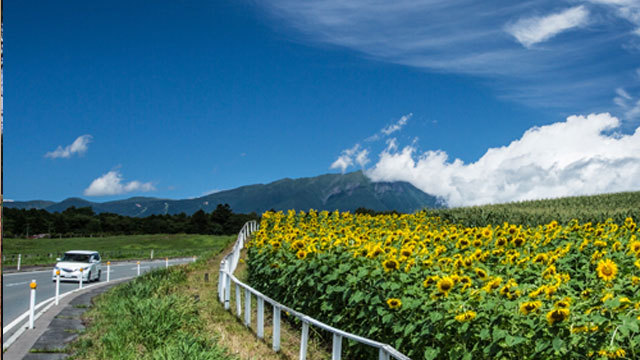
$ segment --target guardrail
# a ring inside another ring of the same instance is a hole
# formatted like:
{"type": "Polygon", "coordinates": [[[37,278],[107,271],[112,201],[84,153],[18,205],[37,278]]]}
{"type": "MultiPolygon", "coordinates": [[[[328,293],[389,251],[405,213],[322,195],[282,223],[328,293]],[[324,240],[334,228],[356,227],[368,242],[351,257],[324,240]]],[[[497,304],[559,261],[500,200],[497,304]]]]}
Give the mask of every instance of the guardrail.
{"type": "Polygon", "coordinates": [[[372,340],[335,328],[284,305],[270,298],[237,279],[233,274],[239,261],[241,252],[249,235],[258,229],[257,221],[250,221],[245,224],[241,230],[231,252],[222,259],[220,266],[220,273],[218,285],[219,300],[223,303],[226,310],[230,310],[231,284],[235,286],[235,297],[236,313],[239,319],[242,315],[242,308],[241,289],[244,289],[244,322],[247,327],[251,327],[251,301],[252,295],[256,297],[257,305],[257,316],[256,333],[259,338],[264,339],[264,302],[269,303],[273,308],[273,326],[272,347],[275,352],[280,351],[280,326],[281,312],[285,311],[302,321],[302,327],[300,353],[300,359],[305,360],[309,335],[309,326],[312,325],[330,332],[333,336],[332,351],[332,360],[341,360],[342,339],[345,338],[379,349],[379,360],[388,360],[392,358],[399,360],[410,360],[410,358],[396,350],[392,346],[372,340]]]}

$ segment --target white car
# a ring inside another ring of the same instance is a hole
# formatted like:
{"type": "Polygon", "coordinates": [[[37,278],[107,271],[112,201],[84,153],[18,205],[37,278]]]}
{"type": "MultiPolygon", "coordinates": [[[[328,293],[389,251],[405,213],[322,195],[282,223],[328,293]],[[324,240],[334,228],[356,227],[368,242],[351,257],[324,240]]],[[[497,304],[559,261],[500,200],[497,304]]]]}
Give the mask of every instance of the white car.
{"type": "Polygon", "coordinates": [[[82,275],[83,282],[99,281],[101,276],[101,259],[98,251],[76,250],[65,252],[63,258],[58,258],[52,274],[52,280],[56,282],[56,271],[60,269],[60,280],[80,281],[80,276],[82,275]]]}

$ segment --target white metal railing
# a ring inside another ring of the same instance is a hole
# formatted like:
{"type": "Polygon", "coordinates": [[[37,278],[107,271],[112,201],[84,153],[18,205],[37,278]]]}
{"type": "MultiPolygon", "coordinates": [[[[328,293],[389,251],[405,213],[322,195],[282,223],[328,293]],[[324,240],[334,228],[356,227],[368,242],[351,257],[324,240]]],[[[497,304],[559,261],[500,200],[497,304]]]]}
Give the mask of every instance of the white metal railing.
{"type": "Polygon", "coordinates": [[[237,279],[233,274],[239,261],[241,252],[249,235],[258,229],[257,221],[246,222],[241,230],[231,252],[225,256],[220,265],[220,273],[218,285],[219,299],[224,304],[225,310],[230,310],[231,282],[235,287],[236,315],[240,318],[242,314],[241,288],[244,290],[244,322],[247,327],[251,327],[251,299],[252,295],[256,297],[257,305],[256,334],[260,339],[264,339],[264,302],[269,303],[273,308],[273,326],[272,347],[275,352],[280,351],[280,330],[281,312],[284,311],[301,320],[302,326],[300,353],[300,359],[305,360],[309,336],[309,324],[333,333],[332,354],[332,360],[340,360],[343,337],[379,349],[379,360],[388,360],[392,358],[400,360],[410,360],[410,358],[396,350],[392,346],[352,334],[333,327],[279,303],[237,279]]]}

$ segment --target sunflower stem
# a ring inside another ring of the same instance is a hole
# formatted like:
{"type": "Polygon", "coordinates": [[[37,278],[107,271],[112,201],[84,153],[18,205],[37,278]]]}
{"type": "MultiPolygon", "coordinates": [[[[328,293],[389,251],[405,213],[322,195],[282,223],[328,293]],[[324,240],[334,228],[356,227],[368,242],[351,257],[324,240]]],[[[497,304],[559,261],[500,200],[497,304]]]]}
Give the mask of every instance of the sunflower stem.
{"type": "Polygon", "coordinates": [[[617,326],[614,331],[611,338],[609,346],[610,347],[612,346],[617,332],[619,327],[617,326]]]}

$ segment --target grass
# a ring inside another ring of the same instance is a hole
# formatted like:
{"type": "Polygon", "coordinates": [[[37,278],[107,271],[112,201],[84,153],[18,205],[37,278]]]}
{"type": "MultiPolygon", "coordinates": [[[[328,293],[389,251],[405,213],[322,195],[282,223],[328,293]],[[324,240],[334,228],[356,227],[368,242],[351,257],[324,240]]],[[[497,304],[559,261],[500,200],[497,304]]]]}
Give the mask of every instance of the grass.
{"type": "MultiPolygon", "coordinates": [[[[252,309],[251,319],[253,328],[249,329],[244,325],[244,313],[240,318],[236,316],[235,287],[232,286],[230,304],[231,312],[226,310],[218,300],[217,286],[219,273],[219,266],[222,256],[220,255],[200,264],[196,263],[196,267],[188,279],[188,291],[193,294],[200,294],[202,308],[201,317],[205,324],[206,332],[219,334],[220,338],[229,352],[240,359],[255,360],[274,360],[299,359],[300,338],[301,334],[300,326],[293,324],[285,313],[281,313],[281,352],[275,353],[272,349],[272,309],[266,302],[264,309],[264,340],[258,339],[255,332],[257,315],[257,302],[254,296],[251,301],[252,309]],[[204,282],[204,273],[209,273],[210,282],[204,282]]],[[[307,360],[323,360],[331,358],[330,349],[330,344],[323,343],[311,327],[308,345],[307,360]]],[[[246,272],[244,263],[241,261],[235,274],[241,280],[246,283],[246,272]]],[[[244,299],[242,308],[244,312],[244,299]]]]}
{"type": "Polygon", "coordinates": [[[99,297],[93,308],[83,315],[90,325],[78,341],[72,344],[73,357],[84,359],[195,359],[232,360],[221,347],[217,346],[215,337],[202,331],[204,326],[199,319],[199,310],[193,298],[180,289],[186,280],[188,269],[183,266],[153,271],[117,287],[99,297]]]}
{"type": "MultiPolygon", "coordinates": [[[[195,263],[158,270],[144,275],[130,282],[116,287],[94,299],[95,305],[83,315],[87,327],[85,331],[71,346],[74,359],[200,359],[223,360],[254,359],[274,360],[297,359],[300,345],[300,328],[288,323],[286,314],[282,313],[281,338],[281,352],[275,353],[271,348],[271,326],[270,307],[265,304],[265,340],[258,339],[253,330],[249,330],[234,314],[224,309],[217,299],[217,286],[219,266],[222,254],[218,251],[204,255],[195,263]],[[209,280],[205,282],[205,273],[209,280]]],[[[314,337],[312,332],[307,359],[314,360],[330,359],[328,345],[318,342],[319,337],[314,337]]],[[[256,316],[256,300],[252,301],[252,323],[255,328],[256,316]]],[[[246,276],[242,263],[238,272],[239,276],[246,276]]],[[[234,296],[232,294],[232,308],[235,309],[234,296]]]]}
{"type": "Polygon", "coordinates": [[[54,238],[32,239],[12,238],[4,239],[2,244],[3,266],[17,266],[17,255],[22,253],[21,266],[34,265],[53,265],[58,257],[68,250],[92,250],[99,251],[104,262],[112,260],[141,259],[150,258],[151,249],[154,251],[154,258],[175,257],[186,257],[199,255],[204,251],[213,251],[217,253],[236,238],[236,236],[220,236],[185,234],[157,234],[153,235],[131,235],[85,238],[54,238]]]}

